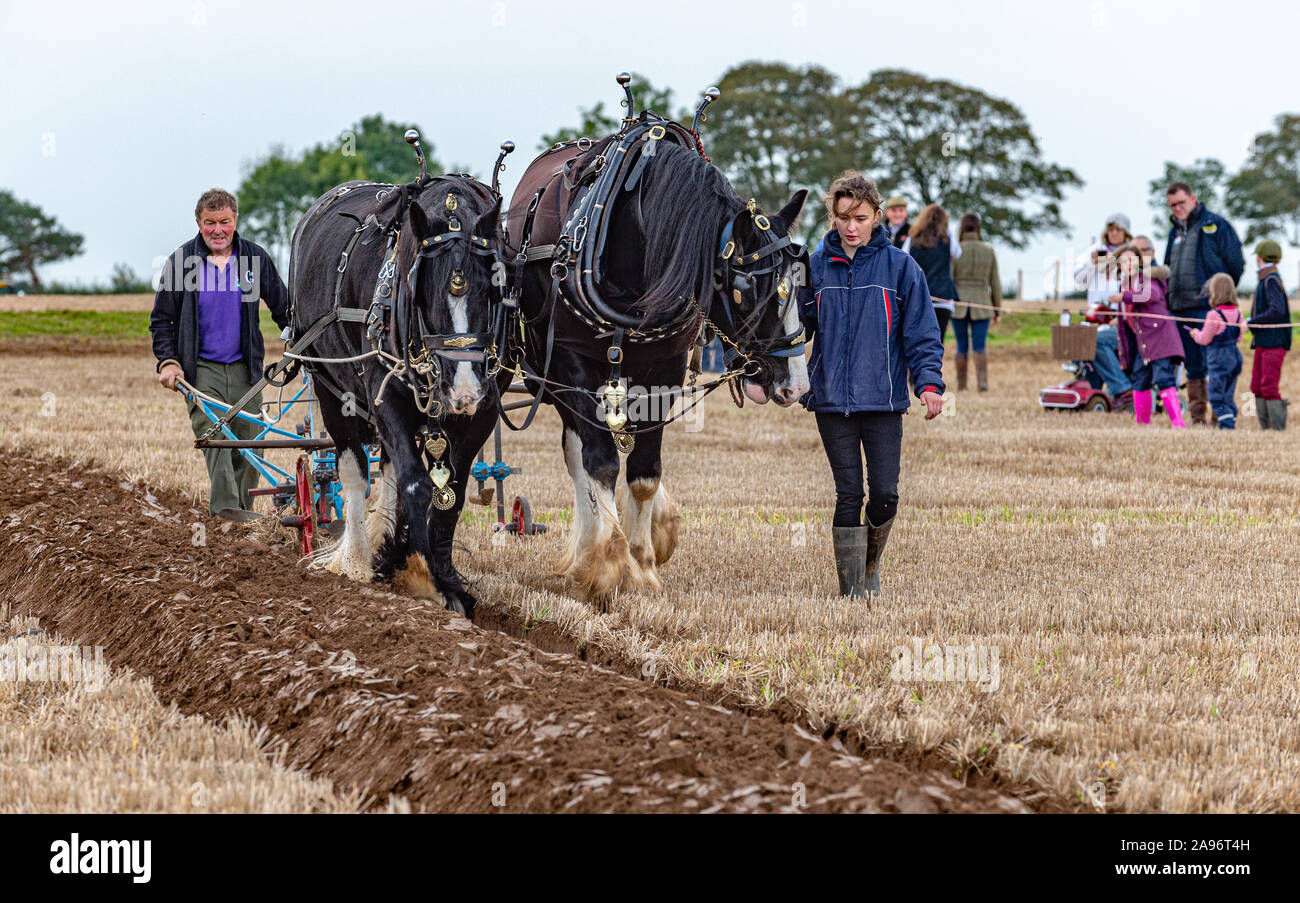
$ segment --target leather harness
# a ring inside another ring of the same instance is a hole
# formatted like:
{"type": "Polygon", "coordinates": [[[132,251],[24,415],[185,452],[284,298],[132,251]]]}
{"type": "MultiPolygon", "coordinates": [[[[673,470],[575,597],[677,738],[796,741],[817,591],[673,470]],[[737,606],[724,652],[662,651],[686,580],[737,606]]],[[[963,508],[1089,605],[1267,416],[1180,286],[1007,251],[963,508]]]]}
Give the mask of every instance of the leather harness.
{"type": "MultiPolygon", "coordinates": [[[[676,123],[644,110],[638,119],[625,121],[621,131],[598,142],[585,138],[555,144],[535,160],[528,171],[552,157],[576,150],[582,153],[554,171],[535,189],[525,213],[512,265],[512,286],[504,301],[510,317],[519,319],[521,336],[525,323],[518,305],[527,264],[550,261],[550,291],[543,317],[547,320],[541,373],[536,373],[517,355],[520,373],[539,384],[531,409],[520,427],[502,415],[510,429],[525,429],[531,422],[543,394],[556,391],[552,386],[599,396],[620,382],[624,342],[648,345],[687,335],[701,345],[711,330],[724,338],[724,358],[729,372],[737,362],[746,376],[757,376],[765,365],[759,356],[790,356],[803,353],[804,331],[763,341],[748,337],[765,311],[759,304],[749,319],[736,323],[729,305],[724,304],[726,329],[712,322],[696,298],[665,321],[646,325],[644,318],[614,308],[601,295],[605,251],[614,203],[622,191],[635,192],[661,141],[667,140],[704,155],[697,135],[676,123]],[[562,385],[547,378],[555,339],[556,303],[562,300],[566,309],[590,330],[596,340],[611,339],[605,355],[611,369],[606,388],[599,393],[562,385]],[[544,213],[563,223],[554,244],[532,245],[533,231],[543,204],[554,205],[544,213]]],[[[798,264],[807,275],[806,252],[787,238],[770,234],[771,240],[753,253],[741,255],[731,237],[735,218],[725,226],[714,270],[715,291],[729,285],[737,305],[745,298],[754,301],[755,278],[781,270],[776,286],[782,301],[781,316],[796,294],[792,272],[798,264]],[[767,266],[757,267],[759,260],[774,258],[767,266]]],[[[760,235],[767,235],[770,224],[751,200],[747,208],[760,235]]]]}
{"type": "MultiPolygon", "coordinates": [[[[298,359],[328,327],[337,322],[363,323],[370,353],[356,355],[352,362],[359,377],[364,371],[360,359],[376,357],[389,371],[373,403],[382,405],[384,388],[392,377],[408,387],[421,411],[434,419],[442,417],[441,407],[432,396],[441,372],[436,359],[482,363],[489,371],[495,362],[506,321],[501,303],[493,304],[493,329],[482,333],[430,333],[421,306],[414,301],[421,262],[442,252],[464,249],[455,263],[449,292],[462,295],[468,289],[462,268],[468,254],[492,257],[494,286],[500,299],[500,288],[504,283],[504,267],[495,244],[466,230],[455,212],[458,206],[450,190],[444,204],[447,215],[445,229],[421,239],[404,279],[396,279],[400,227],[408,209],[426,191],[438,186],[472,192],[495,206],[499,196],[466,173],[420,179],[400,186],[371,182],[344,183],[316,201],[305,215],[294,236],[289,283],[293,285],[302,235],[308,222],[324,212],[339,198],[351,191],[377,187],[376,200],[382,202],[392,191],[400,192],[392,217],[385,226],[372,211],[364,220],[346,211],[336,212],[357,222],[336,267],[332,309],[312,323],[300,336],[289,335],[287,351],[294,353],[265,368],[261,379],[207,432],[214,435],[265,386],[281,387],[296,375],[303,362],[298,359]],[[355,247],[365,231],[373,229],[388,240],[369,308],[349,308],[341,305],[342,283],[355,247]]],[[[313,370],[313,378],[342,402],[346,393],[322,369],[313,370]]],[[[375,413],[354,398],[348,399],[358,415],[376,427],[375,413]]],[[[295,304],[291,295],[291,324],[295,304]]],[[[484,375],[496,386],[490,371],[484,375]]]]}

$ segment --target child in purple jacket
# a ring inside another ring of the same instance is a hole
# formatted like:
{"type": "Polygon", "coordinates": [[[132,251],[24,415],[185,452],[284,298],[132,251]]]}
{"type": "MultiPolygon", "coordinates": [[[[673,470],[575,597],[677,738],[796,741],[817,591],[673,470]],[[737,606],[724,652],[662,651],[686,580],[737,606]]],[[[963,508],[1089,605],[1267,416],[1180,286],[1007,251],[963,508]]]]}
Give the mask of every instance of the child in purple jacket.
{"type": "Polygon", "coordinates": [[[1135,423],[1149,425],[1154,405],[1151,389],[1153,384],[1174,428],[1186,428],[1176,386],[1176,371],[1183,358],[1183,350],[1174,320],[1163,318],[1168,316],[1165,281],[1153,278],[1138,248],[1130,242],[1114,252],[1120,271],[1121,292],[1110,296],[1110,302],[1120,305],[1123,326],[1119,351],[1121,364],[1126,370],[1131,365],[1135,423]]]}

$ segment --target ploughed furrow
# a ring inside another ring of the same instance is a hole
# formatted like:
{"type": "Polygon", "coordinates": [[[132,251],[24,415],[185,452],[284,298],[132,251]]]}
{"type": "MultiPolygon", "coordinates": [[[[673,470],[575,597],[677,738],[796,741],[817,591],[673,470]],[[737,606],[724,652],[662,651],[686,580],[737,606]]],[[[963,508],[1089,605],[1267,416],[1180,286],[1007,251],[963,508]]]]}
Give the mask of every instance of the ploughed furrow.
{"type": "Polygon", "coordinates": [[[162,702],[175,702],[183,712],[218,719],[235,710],[268,729],[286,747],[286,763],[367,794],[375,807],[398,794],[417,810],[450,812],[803,811],[1027,811],[1020,801],[995,789],[967,787],[941,772],[849,755],[844,747],[772,717],[737,712],[479,627],[420,600],[305,570],[288,542],[210,519],[176,495],[153,493],[114,474],[78,471],[62,463],[12,455],[0,457],[0,598],[73,642],[103,646],[106,661],[150,677],[162,702]]]}

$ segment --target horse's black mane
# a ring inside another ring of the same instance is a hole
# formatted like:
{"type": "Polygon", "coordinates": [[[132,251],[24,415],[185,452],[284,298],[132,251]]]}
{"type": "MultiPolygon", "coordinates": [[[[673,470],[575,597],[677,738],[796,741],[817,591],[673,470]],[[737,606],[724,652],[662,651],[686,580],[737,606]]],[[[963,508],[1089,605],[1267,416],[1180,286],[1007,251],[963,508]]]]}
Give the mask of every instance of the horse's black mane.
{"type": "Polygon", "coordinates": [[[645,173],[642,224],[658,224],[658,228],[646,229],[643,272],[657,276],[645,289],[639,304],[649,319],[678,312],[687,298],[693,297],[706,308],[712,289],[714,262],[719,250],[717,242],[724,225],[744,206],[719,170],[695,151],[678,145],[663,142],[645,173]]]}

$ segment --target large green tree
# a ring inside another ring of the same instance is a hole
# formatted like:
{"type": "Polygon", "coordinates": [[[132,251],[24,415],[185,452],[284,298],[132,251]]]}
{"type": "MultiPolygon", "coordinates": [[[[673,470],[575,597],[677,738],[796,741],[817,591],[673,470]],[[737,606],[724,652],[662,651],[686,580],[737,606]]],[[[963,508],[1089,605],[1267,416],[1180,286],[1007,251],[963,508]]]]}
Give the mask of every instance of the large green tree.
{"type": "Polygon", "coordinates": [[[1154,235],[1158,238],[1167,237],[1170,226],[1170,214],[1167,197],[1167,188],[1175,182],[1182,181],[1190,186],[1194,195],[1210,209],[1221,212],[1227,173],[1223,164],[1215,158],[1198,158],[1193,164],[1184,166],[1171,161],[1165,161],[1162,175],[1149,182],[1149,206],[1154,211],[1153,221],[1154,235]]]}
{"type": "Polygon", "coordinates": [[[293,155],[283,145],[276,145],[265,156],[249,165],[237,192],[240,203],[240,230],[247,237],[266,245],[282,262],[287,252],[295,226],[317,195],[314,191],[315,184],[301,158],[293,155]]]}
{"type": "MultiPolygon", "coordinates": [[[[364,117],[330,142],[321,142],[296,155],[281,145],[273,146],[267,154],[249,163],[237,193],[240,203],[240,231],[271,249],[281,261],[285,261],[296,224],[317,197],[342,182],[359,179],[395,184],[410,181],[420,173],[415,155],[402,138],[407,126],[385,120],[381,115],[364,117]]],[[[432,142],[423,136],[421,140],[430,173],[442,172],[442,167],[434,157],[432,142]]]]}
{"type": "Polygon", "coordinates": [[[836,75],[816,65],[795,68],[779,63],[746,62],[727,71],[718,83],[722,97],[707,109],[708,122],[700,127],[705,149],[742,195],[753,195],[765,210],[778,211],[796,188],[809,188],[813,199],[806,203],[797,231],[808,235],[825,211],[816,198],[839,173],[850,168],[872,170],[872,144],[858,139],[860,123],[854,119],[855,110],[840,91],[836,75]]]}
{"type": "Polygon", "coordinates": [[[83,252],[84,236],[68,230],[38,206],[22,200],[7,191],[0,190],[0,275],[24,271],[29,276],[34,290],[40,291],[42,287],[37,270],[37,266],[77,256],[83,252]]]}
{"type": "Polygon", "coordinates": [[[872,150],[871,172],[885,194],[900,194],[916,205],[942,204],[953,218],[969,210],[981,215],[986,237],[1012,247],[1023,249],[1038,232],[1069,232],[1060,210],[1065,191],[1084,184],[1075,171],[1044,159],[1037,136],[1020,109],[1010,102],[987,94],[975,88],[898,69],[876,71],[865,84],[846,92],[853,109],[850,120],[861,124],[860,129],[844,138],[872,150]]]}
{"type": "Polygon", "coordinates": [[[1282,238],[1291,245],[1300,244],[1300,114],[1281,114],[1274,121],[1274,129],[1256,135],[1249,155],[1240,170],[1227,181],[1225,193],[1228,214],[1248,221],[1245,241],[1250,242],[1258,238],[1282,238]]]}
{"type": "MultiPolygon", "coordinates": [[[[1044,159],[1038,140],[1020,109],[977,89],[900,70],[879,70],[863,85],[844,89],[835,75],[822,67],[750,61],[729,69],[717,83],[723,95],[710,108],[701,132],[704,149],[730,178],[738,194],[755,196],[768,211],[778,209],[795,189],[808,188],[815,199],[844,169],[858,169],[874,177],[885,194],[902,194],[915,205],[939,202],[954,216],[971,209],[983,217],[986,236],[1021,249],[1039,232],[1068,231],[1060,210],[1065,191],[1084,184],[1075,171],[1044,159]]],[[[544,136],[541,147],[579,135],[599,136],[615,131],[620,120],[601,103],[581,110],[582,124],[544,136]]],[[[672,94],[634,76],[634,85],[639,85],[637,104],[667,114],[672,94]]],[[[798,230],[815,232],[823,210],[817,201],[807,203],[798,230]]],[[[678,110],[677,119],[688,124],[695,106],[678,110]]]]}
{"type": "MultiPolygon", "coordinates": [[[[580,123],[575,127],[563,127],[550,134],[543,135],[537,149],[543,150],[558,143],[580,137],[599,138],[617,131],[626,113],[621,107],[623,100],[621,87],[611,78],[609,82],[610,93],[619,99],[614,103],[614,112],[608,112],[605,100],[597,101],[592,107],[579,107],[580,123]]],[[[630,85],[633,92],[636,109],[631,112],[635,116],[644,108],[663,116],[671,116],[672,94],[671,89],[655,87],[646,77],[631,72],[632,78],[630,85]]],[[[678,119],[683,114],[679,110],[678,119]]]]}

